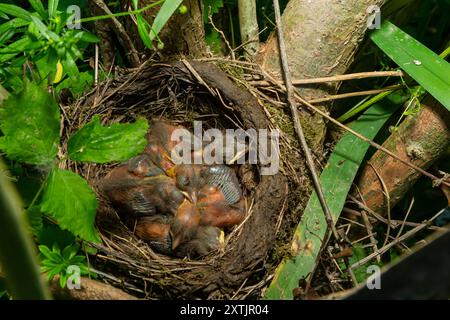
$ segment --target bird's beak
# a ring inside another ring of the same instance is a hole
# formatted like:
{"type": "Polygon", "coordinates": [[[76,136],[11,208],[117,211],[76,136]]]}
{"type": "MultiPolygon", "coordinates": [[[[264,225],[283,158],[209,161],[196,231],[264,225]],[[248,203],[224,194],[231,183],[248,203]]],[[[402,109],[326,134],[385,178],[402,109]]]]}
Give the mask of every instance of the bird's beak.
{"type": "Polygon", "coordinates": [[[181,237],[179,236],[173,237],[172,233],[171,232],[172,240],[172,250],[174,250],[180,245],[181,241],[181,237]]]}
{"type": "Polygon", "coordinates": [[[195,203],[196,201],[196,195],[194,194],[191,196],[188,192],[182,191],[181,192],[186,198],[186,199],[192,203],[195,203]]]}
{"type": "Polygon", "coordinates": [[[221,230],[220,233],[219,238],[219,242],[220,248],[224,248],[225,244],[225,234],[223,230],[221,230]]]}

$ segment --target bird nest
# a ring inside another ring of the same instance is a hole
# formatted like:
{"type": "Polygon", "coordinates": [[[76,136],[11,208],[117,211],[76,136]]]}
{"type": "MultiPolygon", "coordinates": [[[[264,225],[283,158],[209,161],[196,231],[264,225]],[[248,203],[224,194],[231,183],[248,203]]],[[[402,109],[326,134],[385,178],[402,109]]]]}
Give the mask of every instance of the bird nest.
{"type": "MultiPolygon", "coordinates": [[[[85,177],[95,189],[100,203],[97,216],[97,225],[101,234],[102,244],[88,244],[96,249],[89,260],[104,281],[142,298],[183,298],[224,299],[252,297],[257,298],[270,279],[266,263],[276,243],[276,236],[287,200],[288,179],[281,172],[271,175],[260,175],[260,165],[240,164],[238,177],[246,199],[246,213],[244,221],[230,230],[226,236],[224,249],[197,260],[173,258],[154,252],[151,247],[134,235],[132,230],[124,225],[99,188],[101,180],[116,164],[102,165],[73,163],[69,161],[67,167],[85,177]]],[[[140,116],[149,120],[162,119],[190,128],[194,120],[201,120],[204,128],[274,129],[273,125],[259,99],[245,87],[231,80],[229,75],[212,63],[184,60],[171,63],[147,63],[136,69],[127,70],[114,79],[108,79],[89,94],[64,109],[65,123],[64,136],[68,137],[77,129],[91,120],[94,115],[100,115],[105,123],[132,122],[140,116]]]]}

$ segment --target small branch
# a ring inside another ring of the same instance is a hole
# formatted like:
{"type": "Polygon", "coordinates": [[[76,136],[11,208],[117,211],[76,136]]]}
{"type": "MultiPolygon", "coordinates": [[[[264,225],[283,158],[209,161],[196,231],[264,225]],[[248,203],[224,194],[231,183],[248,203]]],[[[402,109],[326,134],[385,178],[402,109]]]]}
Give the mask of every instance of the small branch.
{"type": "MultiPolygon", "coordinates": [[[[293,79],[291,83],[295,86],[333,82],[347,81],[350,80],[371,78],[382,77],[400,77],[404,76],[403,71],[376,71],[372,72],[366,72],[349,74],[339,75],[327,77],[323,77],[307,79],[293,79]]],[[[271,86],[270,82],[263,80],[257,81],[252,81],[252,85],[256,87],[262,87],[271,86]]],[[[283,81],[276,81],[277,84],[283,84],[283,81]]]]}
{"type": "MultiPolygon", "coordinates": [[[[295,95],[296,99],[313,111],[317,113],[334,124],[357,137],[362,140],[366,142],[373,147],[385,153],[391,157],[399,161],[405,165],[415,170],[433,180],[438,185],[442,184],[450,187],[450,182],[444,180],[426,171],[414,164],[408,161],[403,159],[399,156],[382,146],[360,134],[352,129],[333,118],[325,112],[316,107],[301,97],[297,90],[295,90],[295,95]]],[[[282,90],[286,91],[286,87],[282,84],[278,84],[276,80],[272,76],[262,69],[264,76],[270,80],[275,84],[282,90]]]]}
{"type": "MultiPolygon", "coordinates": [[[[377,241],[374,236],[373,231],[372,233],[373,228],[365,211],[362,211],[361,214],[362,218],[367,230],[367,232],[369,236],[370,242],[372,246],[373,250],[373,252],[377,252],[378,250],[377,241]]],[[[378,255],[377,260],[377,262],[381,262],[381,259],[378,255]]],[[[387,225],[390,226],[390,224],[387,225]]]]}
{"type": "Polygon", "coordinates": [[[443,209],[440,211],[430,219],[426,221],[418,226],[412,229],[385,246],[381,248],[377,251],[362,259],[356,263],[350,266],[352,269],[357,268],[372,260],[374,258],[385,253],[391,248],[396,245],[408,239],[427,227],[447,209],[443,209]]]}
{"type": "Polygon", "coordinates": [[[234,51],[231,46],[225,35],[222,30],[218,29],[215,25],[211,14],[208,14],[208,18],[210,23],[214,30],[220,34],[228,49],[230,53],[232,60],[236,60],[234,51]]]}
{"type": "Polygon", "coordinates": [[[391,213],[390,196],[389,191],[383,179],[375,167],[369,162],[368,165],[372,168],[381,184],[384,192],[387,204],[387,217],[388,221],[386,235],[385,239],[382,246],[383,247],[385,246],[389,238],[391,222],[391,213]]]}
{"type": "MultiPolygon", "coordinates": [[[[280,58],[286,86],[287,99],[293,118],[295,130],[299,139],[303,150],[305,154],[306,162],[312,178],[315,191],[317,195],[326,219],[328,227],[336,241],[341,251],[343,250],[341,238],[338,233],[334,224],[331,212],[327,204],[314,163],[311,151],[306,141],[300,120],[297,106],[294,100],[294,89],[291,78],[285,44],[281,20],[281,15],[278,0],[273,0],[277,30],[280,58]]],[[[358,283],[357,282],[350,268],[347,268],[354,284],[358,283]]],[[[348,259],[343,258],[347,266],[348,266],[348,259]]]]}
{"type": "Polygon", "coordinates": [[[341,94],[327,96],[323,98],[319,98],[310,100],[308,101],[312,104],[316,104],[326,102],[343,99],[354,97],[362,96],[373,95],[381,93],[400,89],[404,87],[403,85],[393,85],[380,89],[369,90],[363,91],[353,92],[341,94]]]}

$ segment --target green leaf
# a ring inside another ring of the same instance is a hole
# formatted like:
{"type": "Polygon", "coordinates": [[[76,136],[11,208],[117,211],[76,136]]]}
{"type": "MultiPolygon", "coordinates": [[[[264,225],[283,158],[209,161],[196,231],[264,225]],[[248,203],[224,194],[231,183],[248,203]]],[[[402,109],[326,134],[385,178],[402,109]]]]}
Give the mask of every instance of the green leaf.
{"type": "Polygon", "coordinates": [[[0,25],[0,34],[2,34],[9,30],[14,30],[15,32],[15,29],[25,26],[29,24],[29,21],[19,18],[15,18],[13,19],[8,21],[0,25]]]}
{"type": "Polygon", "coordinates": [[[71,245],[75,242],[76,238],[73,234],[66,230],[62,230],[61,228],[54,224],[44,223],[42,230],[38,235],[38,243],[44,245],[48,247],[53,247],[56,243],[60,247],[64,248],[67,246],[71,245]]]}
{"type": "Polygon", "coordinates": [[[26,81],[22,92],[18,95],[11,95],[0,107],[0,128],[4,135],[0,144],[1,149],[6,152],[10,159],[30,164],[39,165],[48,165],[52,163],[57,154],[58,150],[60,127],[60,113],[59,108],[52,96],[42,88],[35,83],[26,81]]]}
{"type": "Polygon", "coordinates": [[[43,245],[39,245],[38,247],[40,252],[41,252],[44,257],[54,263],[62,263],[63,261],[61,255],[50,250],[47,246],[43,245]]]}
{"type": "Polygon", "coordinates": [[[150,33],[150,41],[154,40],[164,26],[182,2],[184,0],[173,0],[171,1],[165,1],[163,5],[161,7],[154,21],[153,22],[152,29],[150,33]]]}
{"type": "Polygon", "coordinates": [[[31,14],[27,11],[17,6],[8,4],[0,4],[0,12],[2,12],[8,15],[23,19],[24,20],[31,21],[31,14]]]}
{"type": "Polygon", "coordinates": [[[88,43],[98,43],[100,40],[97,36],[89,32],[85,31],[81,31],[76,34],[76,37],[79,37],[80,39],[81,40],[88,43]]]}
{"type": "MultiPolygon", "coordinates": [[[[313,192],[295,232],[291,248],[291,258],[286,258],[278,267],[271,284],[265,294],[265,299],[293,299],[292,290],[297,287],[300,279],[305,278],[313,271],[319,259],[320,249],[326,233],[327,225],[317,194],[313,192]]],[[[333,217],[335,223],[341,212],[354,178],[370,145],[351,134],[347,132],[338,143],[321,175],[320,180],[324,195],[333,217]]],[[[385,103],[376,103],[351,125],[352,129],[372,140],[399,106],[385,103]]]]}
{"type": "Polygon", "coordinates": [[[114,124],[108,127],[101,126],[99,116],[95,116],[91,121],[83,127],[70,138],[68,144],[68,154],[71,159],[77,161],[84,161],[100,163],[104,163],[116,161],[124,161],[138,154],[143,151],[147,143],[145,136],[148,130],[148,122],[144,119],[138,119],[135,123],[129,124],[114,124]]]}
{"type": "Polygon", "coordinates": [[[433,52],[390,22],[386,21],[379,30],[373,31],[371,38],[375,43],[379,47],[407,73],[444,106],[450,111],[450,64],[433,52]]]}
{"type": "Polygon", "coordinates": [[[33,233],[33,234],[37,235],[38,233],[42,231],[43,226],[42,213],[39,206],[34,206],[26,210],[29,222],[29,224],[33,233]]]}
{"type": "Polygon", "coordinates": [[[33,15],[31,15],[31,17],[32,21],[40,33],[48,40],[58,41],[59,40],[59,36],[53,32],[49,30],[47,26],[37,17],[33,15]]]}
{"type": "Polygon", "coordinates": [[[71,260],[78,252],[80,248],[81,247],[77,244],[68,246],[66,248],[65,247],[62,253],[64,259],[67,261],[71,260]]]}
{"type": "Polygon", "coordinates": [[[137,14],[136,16],[137,20],[137,25],[139,34],[141,39],[146,46],[147,48],[152,49],[153,47],[146,25],[146,21],[142,16],[141,14],[137,14]]]}
{"type": "Polygon", "coordinates": [[[58,84],[56,88],[56,93],[58,94],[64,89],[69,89],[73,96],[77,97],[81,95],[91,87],[94,82],[94,76],[92,71],[88,71],[84,72],[80,72],[78,77],[71,77],[67,78],[58,84]]]}
{"type": "Polygon", "coordinates": [[[26,47],[27,46],[32,43],[32,40],[27,36],[25,36],[4,48],[0,49],[0,63],[3,63],[9,60],[19,54],[23,54],[23,52],[26,47]]]}
{"type": "Polygon", "coordinates": [[[52,18],[57,15],[56,14],[58,6],[59,0],[49,0],[48,3],[48,8],[49,18],[52,18]]]}
{"type": "Polygon", "coordinates": [[[42,19],[46,19],[48,16],[46,10],[45,10],[43,5],[41,1],[39,0],[29,0],[29,1],[31,5],[42,18],[42,19]]]}
{"type": "Polygon", "coordinates": [[[95,194],[91,188],[85,180],[77,174],[70,171],[57,168],[53,168],[48,178],[47,184],[45,188],[41,207],[43,212],[47,213],[55,218],[61,228],[69,231],[85,240],[96,242],[100,241],[95,225],[95,218],[97,207],[97,202],[95,194]]]}

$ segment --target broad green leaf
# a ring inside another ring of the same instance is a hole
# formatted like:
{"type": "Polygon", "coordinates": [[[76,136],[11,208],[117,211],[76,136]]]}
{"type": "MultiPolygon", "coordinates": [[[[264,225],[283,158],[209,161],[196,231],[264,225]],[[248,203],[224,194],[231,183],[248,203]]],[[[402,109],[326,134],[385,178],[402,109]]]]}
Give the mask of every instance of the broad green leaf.
{"type": "Polygon", "coordinates": [[[71,159],[77,161],[83,161],[100,163],[104,163],[116,161],[124,161],[138,154],[143,151],[147,143],[145,136],[148,130],[148,124],[146,119],[138,119],[135,123],[127,124],[114,124],[108,127],[101,126],[100,120],[99,116],[95,116],[91,121],[83,127],[70,138],[68,144],[68,154],[71,159]]]}
{"type": "Polygon", "coordinates": [[[95,220],[97,205],[96,195],[85,180],[77,174],[70,171],[57,168],[53,168],[49,176],[44,192],[41,207],[42,211],[54,217],[62,229],[67,230],[85,240],[99,242],[99,237],[95,225],[95,220]]]}
{"type": "Polygon", "coordinates": [[[41,1],[39,0],[29,0],[29,1],[31,5],[41,17],[43,19],[47,19],[48,17],[46,10],[45,10],[43,5],[41,1]]]}
{"type": "Polygon", "coordinates": [[[76,240],[73,234],[66,230],[62,230],[58,225],[45,223],[41,231],[38,235],[37,239],[39,244],[45,245],[48,247],[53,247],[56,243],[59,247],[64,248],[67,246],[72,245],[76,240]]]}
{"type": "MultiPolygon", "coordinates": [[[[317,195],[314,191],[305,209],[300,222],[295,232],[291,246],[291,258],[287,258],[278,266],[271,284],[265,294],[265,299],[293,299],[292,290],[297,287],[300,279],[304,278],[313,271],[319,259],[320,250],[327,230],[327,224],[317,195]]],[[[321,175],[320,180],[324,195],[333,217],[335,223],[341,212],[354,178],[370,145],[351,134],[347,132],[338,143],[321,175]]],[[[400,104],[388,104],[384,103],[376,103],[351,125],[352,129],[368,138],[373,139],[400,104]]],[[[391,99],[399,98],[393,95],[391,99]]]]}
{"type": "Polygon", "coordinates": [[[38,233],[42,231],[43,226],[42,213],[39,206],[34,206],[32,207],[27,209],[27,214],[32,233],[35,235],[40,234],[38,233]]]}
{"type": "Polygon", "coordinates": [[[24,20],[30,21],[31,19],[31,14],[27,11],[15,5],[7,4],[0,4],[0,12],[2,12],[8,15],[23,19],[24,20]]]}
{"type": "Polygon", "coordinates": [[[58,151],[60,127],[60,113],[59,108],[54,99],[50,94],[33,82],[26,82],[23,91],[17,95],[10,95],[0,108],[0,128],[4,135],[1,139],[0,148],[7,154],[10,159],[30,164],[39,165],[50,165],[54,160],[58,151]]]}
{"type": "Polygon", "coordinates": [[[58,6],[59,0],[49,0],[48,3],[48,8],[49,18],[53,18],[56,14],[58,6]]]}
{"type": "Polygon", "coordinates": [[[165,1],[163,5],[161,7],[153,23],[151,32],[150,33],[150,41],[154,40],[164,26],[182,2],[184,0],[174,0],[170,1],[165,1]]]}
{"type": "Polygon", "coordinates": [[[377,30],[372,33],[371,38],[375,43],[382,50],[406,72],[445,107],[450,111],[450,64],[413,38],[391,23],[387,21],[382,25],[381,29],[377,30]]]}

